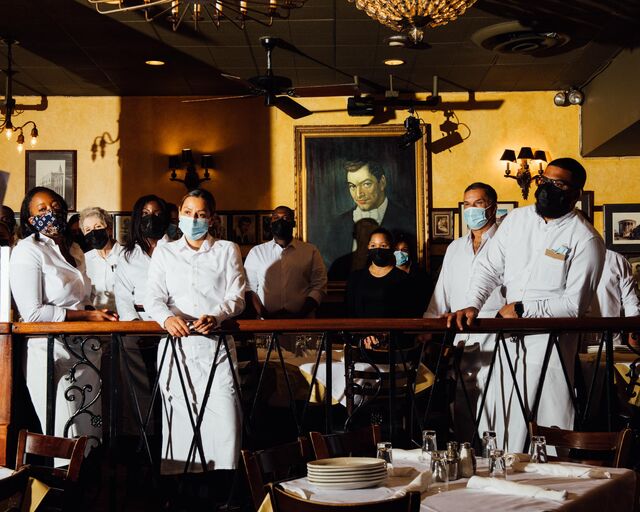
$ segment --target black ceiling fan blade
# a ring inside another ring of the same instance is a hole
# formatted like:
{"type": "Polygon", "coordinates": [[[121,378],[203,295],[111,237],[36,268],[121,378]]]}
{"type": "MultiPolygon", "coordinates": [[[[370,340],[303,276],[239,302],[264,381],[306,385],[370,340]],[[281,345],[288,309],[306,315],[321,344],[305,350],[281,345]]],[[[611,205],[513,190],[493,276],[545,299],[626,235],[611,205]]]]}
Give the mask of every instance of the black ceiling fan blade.
{"type": "Polygon", "coordinates": [[[273,101],[273,105],[289,116],[294,119],[299,119],[307,116],[312,114],[312,112],[289,97],[287,96],[277,96],[273,101]]]}
{"type": "Polygon", "coordinates": [[[225,96],[216,96],[204,98],[191,99],[187,100],[181,100],[181,103],[195,103],[212,101],[229,100],[247,98],[259,96],[254,94],[243,94],[245,95],[225,96]]]}

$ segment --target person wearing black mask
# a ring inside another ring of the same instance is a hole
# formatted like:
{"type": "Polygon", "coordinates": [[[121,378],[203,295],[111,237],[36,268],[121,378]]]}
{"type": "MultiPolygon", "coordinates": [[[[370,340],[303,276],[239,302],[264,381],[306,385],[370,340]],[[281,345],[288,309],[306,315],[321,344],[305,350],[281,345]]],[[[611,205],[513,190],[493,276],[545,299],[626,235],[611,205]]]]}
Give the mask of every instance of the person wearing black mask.
{"type": "Polygon", "coordinates": [[[67,224],[67,229],[70,237],[82,250],[85,253],[92,249],[86,241],[83,234],[80,224],[80,215],[76,213],[69,217],[67,224]]]}
{"type": "Polygon", "coordinates": [[[111,215],[100,207],[90,207],[83,210],[80,214],[80,226],[86,242],[90,249],[85,255],[86,270],[92,284],[92,300],[94,307],[101,309],[105,308],[116,311],[116,306],[114,290],[114,278],[118,260],[123,248],[113,237],[113,223],[111,215]]]}
{"type": "Polygon", "coordinates": [[[271,224],[273,240],[253,247],[246,258],[245,265],[247,280],[246,303],[252,305],[258,318],[306,318],[312,316],[326,294],[327,275],[323,260],[318,250],[314,245],[293,238],[293,231],[296,224],[293,210],[286,206],[280,206],[272,211],[271,224]]]}
{"type": "MultiPolygon", "coordinates": [[[[168,207],[163,199],[155,195],[146,195],[138,199],[134,205],[124,248],[120,255],[115,269],[114,290],[117,310],[121,320],[152,320],[151,316],[145,312],[143,306],[147,288],[147,275],[153,252],[159,246],[170,241],[169,237],[165,234],[169,223],[168,207]]],[[[154,339],[147,337],[126,336],[122,339],[124,347],[128,354],[129,366],[132,370],[134,385],[143,416],[147,410],[151,395],[151,384],[155,379],[157,346],[154,339]]],[[[124,430],[131,434],[138,434],[130,407],[125,407],[123,414],[124,430]]],[[[122,400],[128,400],[129,394],[124,392],[122,400]]]]}
{"type": "MultiPolygon", "coordinates": [[[[586,181],[586,171],[580,163],[571,158],[559,158],[549,163],[542,176],[537,178],[536,204],[512,210],[502,223],[486,249],[476,258],[465,299],[466,307],[448,315],[448,326],[455,324],[462,330],[475,320],[480,309],[494,290],[500,286],[507,303],[498,311],[501,318],[573,318],[585,316],[594,299],[605,261],[605,246],[599,233],[574,208],[586,181]]],[[[518,401],[514,400],[515,384],[507,365],[513,364],[519,389],[524,395],[523,402],[530,405],[539,400],[536,421],[543,425],[554,425],[564,429],[572,429],[574,421],[574,409],[565,377],[571,378],[579,339],[575,334],[565,333],[560,338],[557,350],[552,350],[545,373],[544,364],[550,336],[545,334],[512,337],[506,345],[511,362],[501,352],[495,363],[494,374],[486,388],[485,410],[490,424],[480,425],[480,430],[496,430],[499,447],[514,452],[522,452],[527,438],[527,427],[518,401]],[[536,397],[542,374],[545,374],[541,394],[536,397]]]]}
{"type": "Polygon", "coordinates": [[[368,243],[369,255],[369,264],[366,268],[352,272],[347,282],[346,295],[347,316],[359,318],[389,318],[410,317],[418,315],[412,305],[410,283],[407,273],[397,268],[392,235],[385,228],[378,228],[372,232],[368,243]]]}

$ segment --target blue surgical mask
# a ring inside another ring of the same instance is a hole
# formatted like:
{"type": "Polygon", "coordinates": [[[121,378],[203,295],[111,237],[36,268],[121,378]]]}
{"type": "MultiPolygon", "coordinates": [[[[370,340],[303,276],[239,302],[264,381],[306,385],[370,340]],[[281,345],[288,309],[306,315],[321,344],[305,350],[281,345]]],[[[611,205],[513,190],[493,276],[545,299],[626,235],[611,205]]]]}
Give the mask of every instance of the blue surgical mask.
{"type": "Polygon", "coordinates": [[[471,207],[465,208],[463,213],[465,222],[471,230],[475,230],[483,228],[488,222],[486,215],[487,208],[471,207]]]}
{"type": "Polygon", "coordinates": [[[395,250],[394,254],[396,261],[396,266],[401,266],[406,265],[409,261],[409,254],[403,251],[395,250]]]}
{"type": "Polygon", "coordinates": [[[196,219],[184,216],[179,216],[179,228],[186,237],[191,240],[198,240],[207,234],[209,227],[209,219],[202,219],[200,218],[196,219]]]}

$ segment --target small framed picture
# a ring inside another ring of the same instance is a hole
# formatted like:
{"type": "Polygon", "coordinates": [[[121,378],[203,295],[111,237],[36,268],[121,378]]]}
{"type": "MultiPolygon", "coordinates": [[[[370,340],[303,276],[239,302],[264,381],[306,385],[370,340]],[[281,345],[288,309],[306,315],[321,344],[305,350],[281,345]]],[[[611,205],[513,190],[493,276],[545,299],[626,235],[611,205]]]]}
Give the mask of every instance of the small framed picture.
{"type": "Polygon", "coordinates": [[[640,252],[640,204],[610,204],[603,205],[605,234],[605,243],[607,248],[622,253],[635,253],[640,252]]]}
{"type": "MultiPolygon", "coordinates": [[[[518,201],[499,201],[497,205],[496,216],[496,224],[499,226],[509,212],[518,207],[518,201]]],[[[459,209],[459,236],[466,236],[466,234],[470,231],[464,219],[464,203],[459,201],[458,211],[459,209]]]]}
{"type": "Polygon", "coordinates": [[[431,223],[430,230],[431,238],[435,241],[452,241],[454,237],[454,216],[455,210],[451,208],[431,208],[431,223]]]}
{"type": "Polygon", "coordinates": [[[635,291],[640,297],[640,257],[636,256],[636,257],[627,258],[632,268],[634,278],[636,285],[635,291]]]}
{"type": "Polygon", "coordinates": [[[255,244],[257,239],[256,217],[255,213],[249,212],[237,213],[231,215],[232,225],[231,223],[232,235],[232,241],[238,244],[255,244]]]}
{"type": "Polygon", "coordinates": [[[37,186],[46,187],[53,190],[64,198],[70,211],[76,211],[77,167],[77,150],[26,150],[26,166],[25,193],[37,186]]]}
{"type": "Polygon", "coordinates": [[[575,208],[582,211],[587,218],[591,224],[593,224],[594,208],[594,191],[583,191],[583,192],[580,198],[576,203],[575,208]]]}
{"type": "Polygon", "coordinates": [[[228,215],[223,213],[216,212],[213,217],[211,226],[209,230],[210,234],[215,238],[223,240],[229,240],[228,235],[228,215]]]}
{"type": "Polygon", "coordinates": [[[130,230],[131,220],[131,212],[112,212],[113,222],[114,238],[123,245],[126,241],[130,230]]]}
{"type": "Polygon", "coordinates": [[[258,227],[259,231],[258,242],[263,243],[272,240],[273,236],[271,230],[272,211],[267,212],[262,212],[258,213],[258,227]]]}

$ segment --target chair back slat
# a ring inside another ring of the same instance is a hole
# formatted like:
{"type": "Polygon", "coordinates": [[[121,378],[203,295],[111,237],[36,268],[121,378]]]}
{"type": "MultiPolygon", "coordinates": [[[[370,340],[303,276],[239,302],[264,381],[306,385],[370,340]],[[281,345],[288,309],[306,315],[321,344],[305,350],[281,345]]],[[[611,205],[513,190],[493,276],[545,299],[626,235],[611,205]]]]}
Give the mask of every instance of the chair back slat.
{"type": "Polygon", "coordinates": [[[318,432],[311,432],[310,435],[316,459],[351,456],[365,456],[374,457],[376,454],[376,448],[377,444],[381,439],[381,431],[379,425],[372,425],[356,431],[324,435],[318,432]]]}

